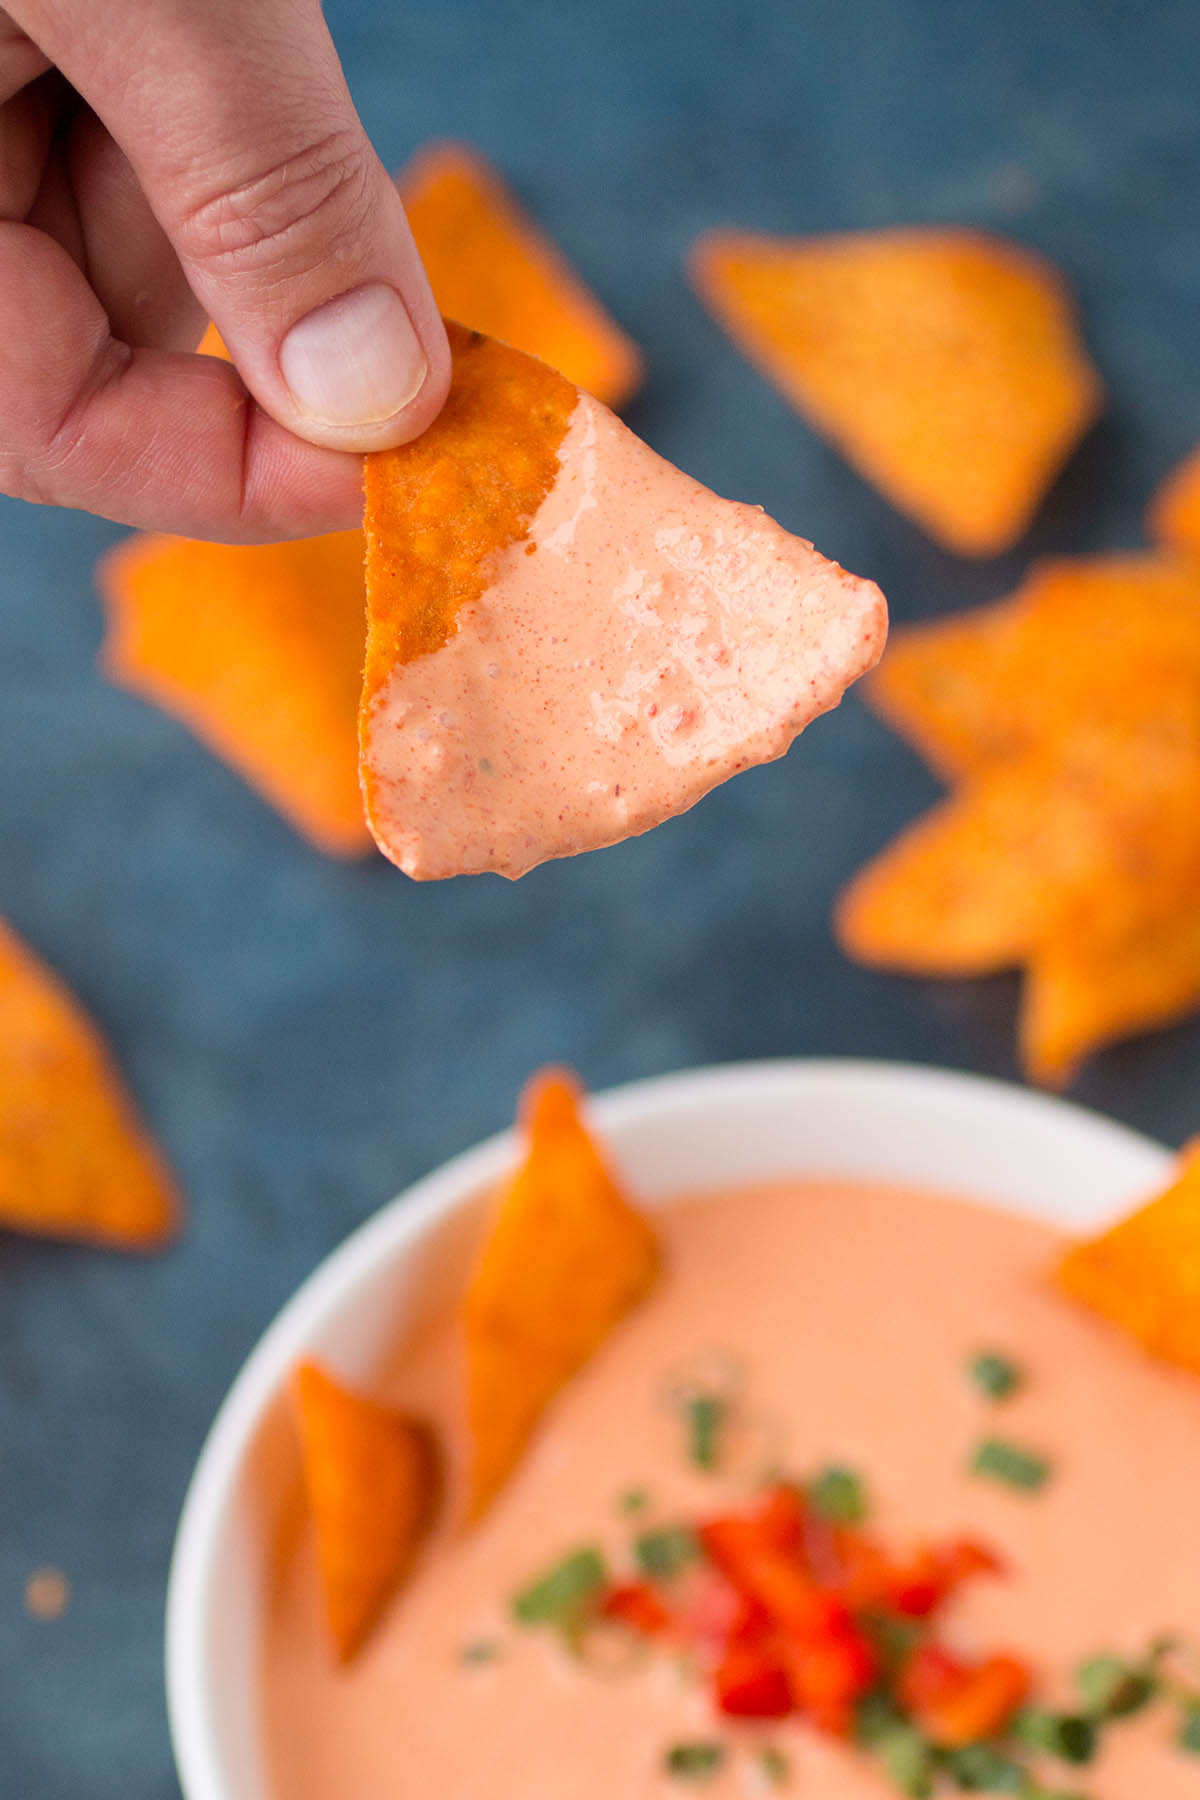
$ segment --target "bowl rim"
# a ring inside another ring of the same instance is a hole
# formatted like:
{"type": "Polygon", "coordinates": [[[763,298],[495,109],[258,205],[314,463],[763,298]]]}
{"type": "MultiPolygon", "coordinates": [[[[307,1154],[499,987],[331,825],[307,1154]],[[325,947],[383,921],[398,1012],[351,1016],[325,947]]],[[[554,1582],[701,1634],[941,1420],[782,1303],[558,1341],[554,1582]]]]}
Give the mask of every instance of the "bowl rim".
{"type": "MultiPolygon", "coordinates": [[[[430,1229],[510,1169],[518,1143],[511,1126],[445,1162],[386,1202],[321,1259],[268,1324],[232,1381],[203,1442],[184,1498],[168,1573],[164,1646],[168,1722],[177,1771],[184,1794],[197,1800],[223,1795],[223,1782],[212,1719],[204,1650],[207,1596],[226,1507],[260,1422],[294,1363],[319,1334],[322,1323],[373,1269],[381,1256],[400,1257],[414,1249],[430,1229]]],[[[797,1081],[902,1090],[917,1085],[927,1102],[992,1101],[1026,1116],[1031,1125],[1055,1123],[1109,1136],[1113,1147],[1165,1164],[1172,1153],[1158,1141],[1087,1106],[991,1077],[911,1062],[847,1057],[793,1057],[708,1065],[634,1081],[588,1095],[589,1112],[602,1134],[615,1137],[664,1109],[719,1093],[726,1103],[739,1089],[760,1099],[774,1087],[783,1096],[797,1081]]]]}

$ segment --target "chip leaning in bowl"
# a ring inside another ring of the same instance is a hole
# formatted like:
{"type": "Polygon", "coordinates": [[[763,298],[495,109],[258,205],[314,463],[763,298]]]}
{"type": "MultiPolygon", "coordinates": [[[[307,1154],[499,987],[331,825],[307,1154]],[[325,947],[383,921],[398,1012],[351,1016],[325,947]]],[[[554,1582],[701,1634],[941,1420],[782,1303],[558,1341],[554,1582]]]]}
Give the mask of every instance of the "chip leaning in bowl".
{"type": "MultiPolygon", "coordinates": [[[[587,1126],[576,1084],[553,1071],[534,1082],[525,1105],[526,1154],[493,1203],[459,1308],[404,1345],[366,1397],[307,1366],[297,1375],[312,1518],[278,1542],[260,1680],[270,1800],[424,1792],[489,1799],[668,1795],[695,1784],[721,1799],[770,1788],[830,1800],[993,1792],[1040,1800],[1186,1800],[1200,1777],[1200,1560],[1193,1555],[1194,1495],[1200,1476],[1200,1383],[1158,1364],[1047,1279],[1059,1265],[1073,1297],[1079,1260],[1120,1285],[1124,1239],[1073,1248],[1044,1225],[952,1197],[875,1183],[803,1179],[685,1196],[645,1217],[587,1126]],[[446,1500],[426,1541],[434,1475],[420,1446],[435,1435],[445,1451],[446,1500]],[[352,1643],[337,1633],[348,1598],[356,1608],[352,1643]]],[[[1130,1279],[1137,1290],[1200,1243],[1200,1222],[1174,1193],[1134,1230],[1130,1279]]]]}

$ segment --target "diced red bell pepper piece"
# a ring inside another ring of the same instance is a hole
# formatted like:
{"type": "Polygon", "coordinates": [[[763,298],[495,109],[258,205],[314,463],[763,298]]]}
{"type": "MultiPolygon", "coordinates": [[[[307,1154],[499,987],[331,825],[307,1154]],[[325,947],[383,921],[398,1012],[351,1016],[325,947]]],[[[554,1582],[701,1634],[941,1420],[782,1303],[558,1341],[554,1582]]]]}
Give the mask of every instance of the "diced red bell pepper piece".
{"type": "Polygon", "coordinates": [[[877,1674],[877,1659],[872,1645],[853,1624],[836,1629],[823,1637],[790,1645],[788,1663],[795,1705],[821,1729],[843,1736],[851,1721],[855,1701],[871,1688],[877,1674]]]}
{"type": "Polygon", "coordinates": [[[793,1710],[792,1686],[784,1663],[768,1648],[757,1649],[749,1646],[734,1645],[714,1673],[714,1693],[718,1709],[728,1716],[763,1719],[783,1718],[793,1710]]]}
{"type": "Polygon", "coordinates": [[[705,1659],[719,1658],[732,1643],[759,1643],[771,1628],[771,1620],[765,1609],[734,1586],[721,1571],[708,1567],[699,1567],[688,1571],[672,1591],[672,1605],[676,1635],[687,1645],[700,1652],[705,1659]]]}
{"type": "Polygon", "coordinates": [[[604,1618],[620,1622],[647,1637],[658,1636],[667,1631],[672,1623],[671,1614],[660,1595],[648,1582],[622,1584],[612,1587],[603,1599],[600,1610],[604,1618]]]}
{"type": "Polygon", "coordinates": [[[735,1578],[736,1566],[748,1555],[767,1550],[799,1556],[803,1548],[805,1522],[803,1500],[798,1490],[784,1483],[769,1490],[759,1505],[747,1513],[721,1516],[700,1527],[699,1534],[711,1558],[735,1578]]]}
{"type": "Polygon", "coordinates": [[[1026,1698],[1031,1680],[1029,1668],[1021,1659],[1005,1654],[995,1654],[976,1664],[964,1664],[932,1645],[920,1646],[907,1661],[898,1685],[898,1697],[932,1741],[943,1747],[955,1748],[1000,1734],[1026,1698]]]}

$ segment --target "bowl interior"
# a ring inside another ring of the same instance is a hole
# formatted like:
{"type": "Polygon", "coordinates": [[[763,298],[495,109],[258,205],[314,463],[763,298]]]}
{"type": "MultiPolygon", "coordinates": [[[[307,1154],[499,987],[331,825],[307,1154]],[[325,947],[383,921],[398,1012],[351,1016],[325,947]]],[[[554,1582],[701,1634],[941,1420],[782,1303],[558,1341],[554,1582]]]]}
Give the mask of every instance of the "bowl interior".
{"type": "MultiPolygon", "coordinates": [[[[289,1302],[245,1366],[218,1416],[193,1478],[177,1541],[168,1598],[167,1669],[172,1735],[186,1800],[268,1800],[257,1721],[257,1667],[270,1544],[298,1478],[298,1455],[283,1393],[290,1368],[303,1355],[315,1352],[350,1379],[365,1380],[401,1337],[444,1310],[454,1297],[478,1234],[483,1197],[514,1157],[512,1134],[504,1134],[446,1166],[382,1210],[327,1260],[289,1302]]],[[[731,1182],[822,1174],[880,1178],[941,1188],[1072,1229],[1094,1228],[1153,1186],[1167,1168],[1167,1153],[1150,1140],[1065,1103],[976,1078],[902,1066],[844,1062],[793,1062],[714,1069],[642,1083],[596,1099],[593,1116],[634,1191],[652,1206],[681,1192],[731,1182]]]]}

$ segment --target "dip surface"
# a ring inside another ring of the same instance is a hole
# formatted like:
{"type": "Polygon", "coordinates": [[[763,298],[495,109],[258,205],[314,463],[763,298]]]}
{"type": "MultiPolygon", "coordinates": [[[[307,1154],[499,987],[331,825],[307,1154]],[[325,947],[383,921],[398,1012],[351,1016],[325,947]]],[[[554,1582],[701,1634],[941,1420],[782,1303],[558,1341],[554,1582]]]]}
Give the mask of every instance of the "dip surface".
{"type": "MultiPolygon", "coordinates": [[[[891,1188],[821,1182],[763,1187],[698,1198],[655,1214],[667,1259],[664,1281],[566,1391],[518,1472],[479,1527],[448,1526],[350,1670],[337,1669],[327,1640],[307,1527],[283,1533],[260,1684],[273,1800],[635,1800],[694,1791],[662,1771],[663,1752],[680,1739],[721,1738],[735,1747],[724,1770],[698,1790],[719,1800],[752,1791],[738,1743],[781,1745],[792,1767],[781,1792],[813,1800],[877,1800],[896,1791],[869,1761],[793,1722],[746,1728],[715,1718],[701,1685],[689,1685],[664,1657],[617,1675],[574,1666],[546,1634],[510,1624],[509,1599],[572,1548],[595,1542],[620,1555],[632,1532],[617,1503],[627,1489],[645,1488],[651,1501],[637,1525],[708,1515],[746,1496],[734,1477],[689,1470],[678,1419],[663,1402],[671,1373],[707,1351],[732,1351],[744,1367],[746,1404],[779,1438],[780,1461],[799,1475],[836,1459],[860,1471],[869,1485],[873,1525],[898,1542],[973,1534],[995,1547],[1011,1565],[1007,1577],[973,1583],[955,1603],[952,1630],[965,1649],[1009,1648],[1033,1661],[1041,1699],[1066,1705],[1075,1664],[1102,1650],[1139,1654],[1161,1632],[1200,1636],[1200,1567],[1195,1524],[1200,1481],[1200,1382],[1151,1360],[1059,1297],[1045,1279],[1062,1239],[1045,1227],[968,1204],[891,1188]],[[1020,1493],[965,1473],[974,1446],[996,1434],[1047,1455],[1053,1476],[1039,1494],[1020,1493]],[[1000,1407],[987,1404],[967,1377],[966,1362],[980,1348],[1003,1350],[1021,1365],[1025,1385],[1000,1407]],[[482,1641],[499,1645],[496,1660],[469,1665],[462,1651],[482,1641]]],[[[1083,1770],[1047,1763],[1049,1786],[1102,1800],[1196,1800],[1200,1763],[1171,1745],[1176,1713],[1165,1706],[1109,1727],[1098,1760],[1083,1770]]],[[[410,1344],[378,1391],[433,1416],[451,1437],[451,1484],[459,1482],[456,1349],[449,1324],[410,1344]]]]}

